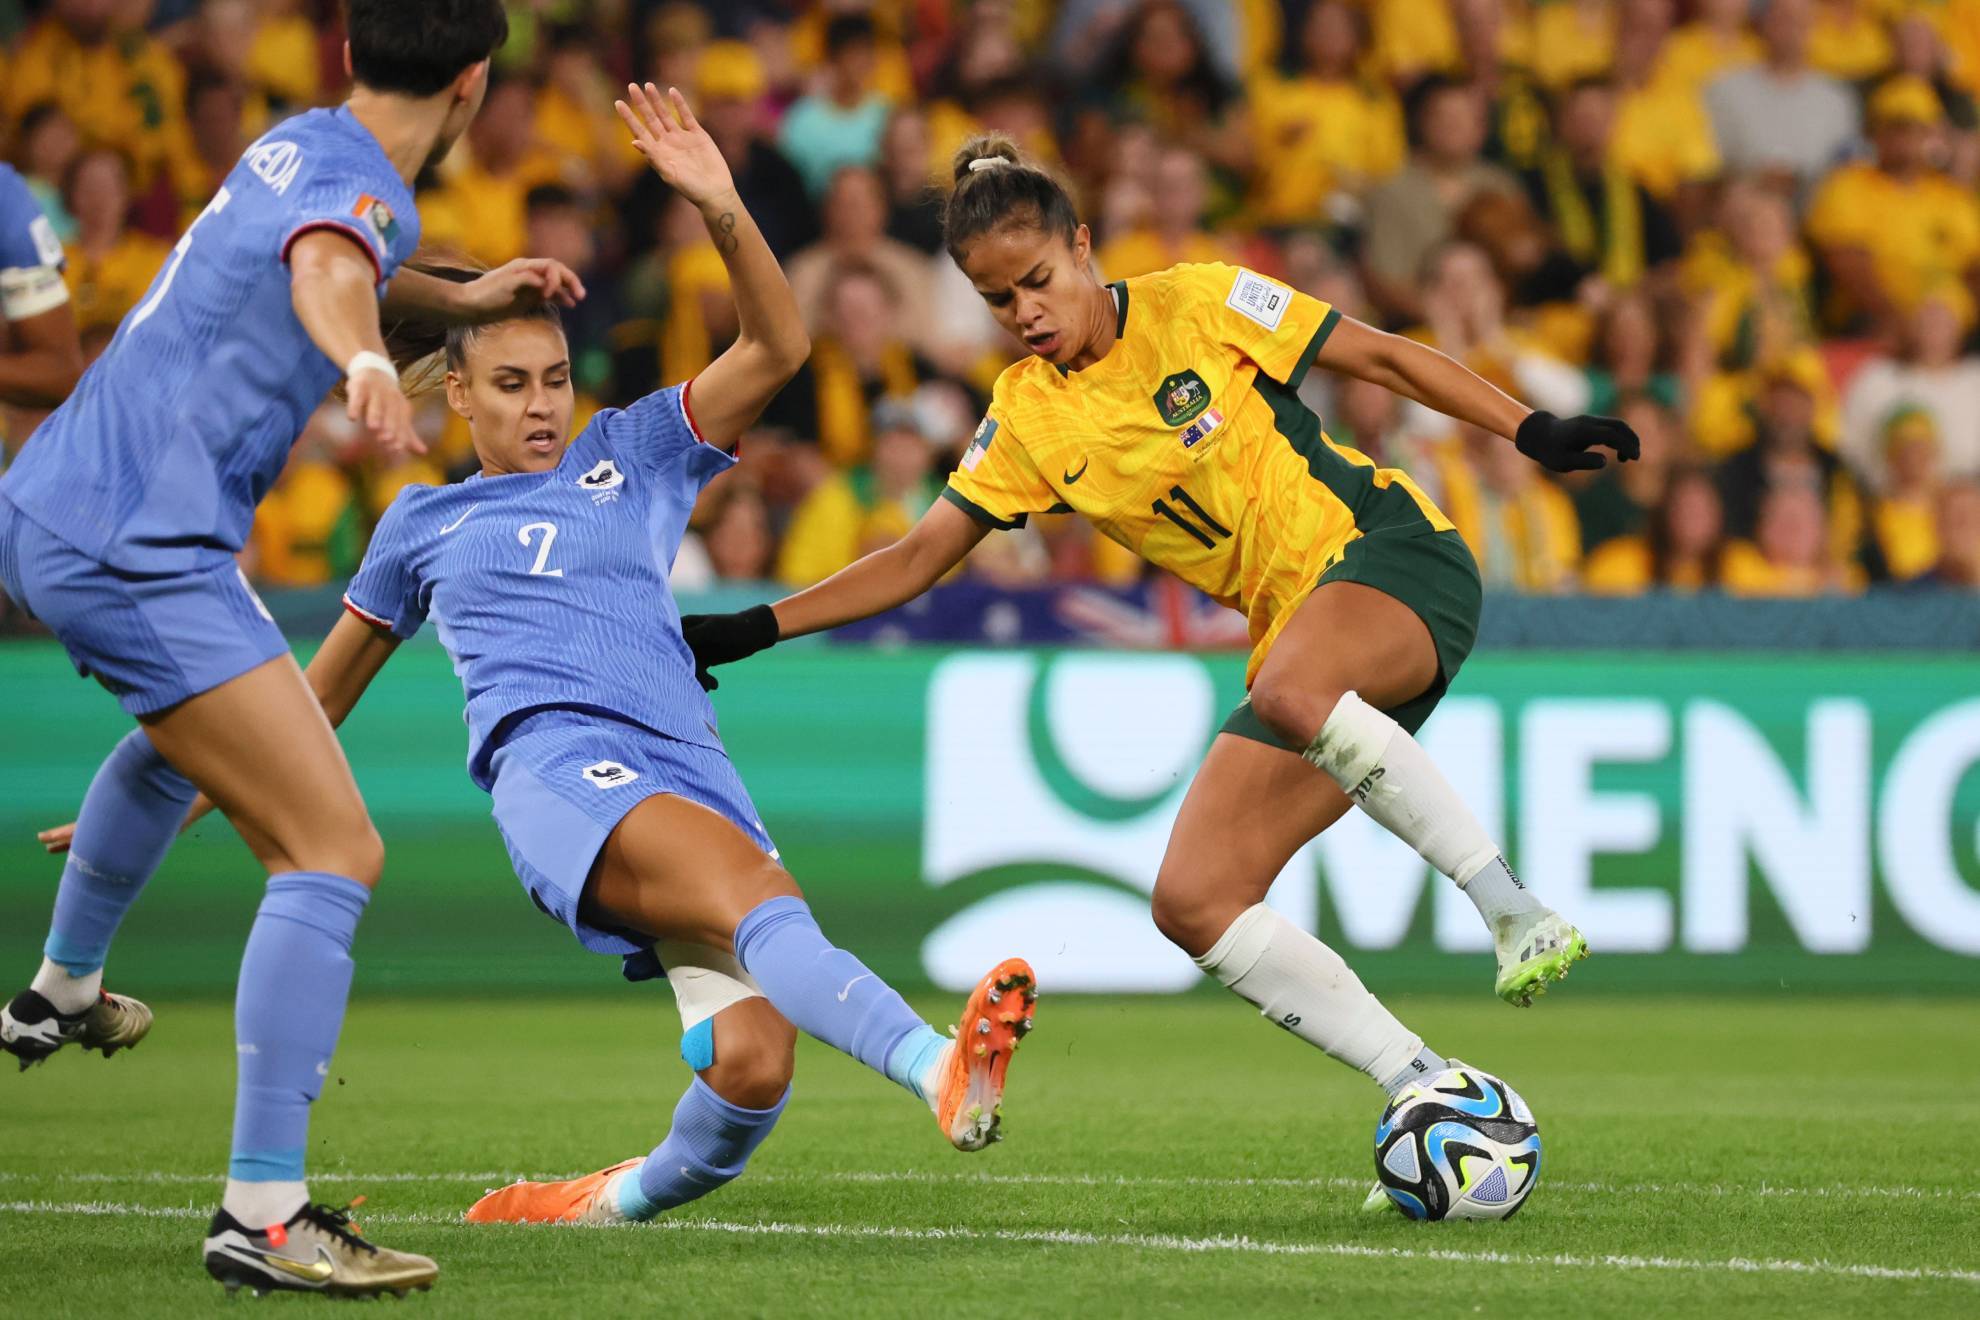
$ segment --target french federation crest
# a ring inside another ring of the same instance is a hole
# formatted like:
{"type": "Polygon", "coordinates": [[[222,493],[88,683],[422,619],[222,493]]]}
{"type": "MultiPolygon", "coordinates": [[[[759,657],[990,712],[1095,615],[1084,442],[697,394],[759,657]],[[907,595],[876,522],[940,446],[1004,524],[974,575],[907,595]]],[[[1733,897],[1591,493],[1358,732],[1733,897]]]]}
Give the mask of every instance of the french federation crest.
{"type": "Polygon", "coordinates": [[[600,505],[617,500],[625,480],[623,473],[611,459],[604,459],[580,477],[576,483],[591,494],[595,503],[600,505]]]}
{"type": "Polygon", "coordinates": [[[1205,381],[1193,370],[1185,370],[1168,376],[1155,394],[1153,401],[1164,424],[1172,428],[1179,428],[1193,421],[1210,406],[1211,392],[1205,381]]]}

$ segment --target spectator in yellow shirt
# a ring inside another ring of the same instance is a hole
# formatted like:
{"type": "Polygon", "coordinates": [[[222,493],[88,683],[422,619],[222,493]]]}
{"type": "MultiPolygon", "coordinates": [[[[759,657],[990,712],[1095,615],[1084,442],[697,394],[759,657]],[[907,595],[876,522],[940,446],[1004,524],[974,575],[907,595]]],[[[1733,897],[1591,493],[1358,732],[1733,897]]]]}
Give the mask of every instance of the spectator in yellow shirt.
{"type": "Polygon", "coordinates": [[[1726,545],[1723,512],[1716,479],[1707,468],[1691,467],[1673,472],[1645,531],[1607,540],[1589,553],[1582,571],[1582,589],[1598,595],[1635,595],[1650,591],[1694,592],[1720,586],[1726,545]]]}
{"type": "Polygon", "coordinates": [[[185,77],[180,64],[165,47],[145,33],[139,21],[149,6],[116,5],[107,0],[53,0],[45,16],[28,31],[15,48],[7,78],[0,82],[0,119],[17,121],[28,108],[45,101],[58,103],[92,146],[118,149],[131,161],[138,191],[148,189],[182,138],[185,77]]]}
{"type": "Polygon", "coordinates": [[[1581,556],[1580,535],[1573,504],[1566,494],[1532,463],[1515,462],[1520,456],[1501,440],[1467,425],[1439,456],[1438,469],[1442,478],[1441,505],[1474,554],[1485,588],[1546,594],[1566,591],[1573,585],[1581,556]]]}
{"type": "Polygon", "coordinates": [[[1888,577],[1895,581],[1909,581],[1928,573],[1939,560],[1937,517],[1942,484],[1939,440],[1932,416],[1922,409],[1898,409],[1887,421],[1883,431],[1885,484],[1872,509],[1871,526],[1888,577]]]}
{"type": "Polygon", "coordinates": [[[65,278],[72,294],[78,331],[85,334],[98,329],[114,329],[141,298],[170,253],[170,244],[131,228],[130,170],[125,158],[113,150],[99,149],[87,152],[72,165],[66,193],[67,206],[77,223],[77,238],[65,248],[66,262],[65,278]]]}
{"type": "Polygon", "coordinates": [[[826,315],[808,367],[793,381],[792,389],[802,389],[807,372],[812,379],[816,400],[816,433],[820,449],[835,466],[848,467],[867,461],[872,444],[870,408],[883,398],[904,399],[936,372],[916,353],[902,330],[900,298],[889,278],[876,267],[850,260],[831,273],[825,295],[826,315]]]}
{"type": "Polygon", "coordinates": [[[1205,217],[1209,203],[1209,185],[1202,159],[1186,147],[1169,147],[1160,151],[1154,169],[1154,193],[1147,224],[1109,239],[1094,256],[1103,280],[1130,279],[1183,263],[1230,262],[1236,255],[1231,245],[1206,230],[1205,217]]]}
{"type": "Polygon", "coordinates": [[[1540,85],[1554,92],[1584,79],[1607,76],[1614,65],[1618,36],[1615,0],[1557,0],[1532,6],[1529,23],[1530,66],[1540,85]]]}
{"type": "Polygon", "coordinates": [[[1729,532],[1737,537],[1765,540],[1758,530],[1762,512],[1770,496],[1783,488],[1805,488],[1816,493],[1827,507],[1823,521],[1834,542],[1826,549],[1826,563],[1853,564],[1868,553],[1874,558],[1874,543],[1867,540],[1865,501],[1856,478],[1830,449],[1818,444],[1815,432],[1815,401],[1805,379],[1797,371],[1778,366],[1765,372],[1757,408],[1757,436],[1753,443],[1726,461],[1720,468],[1721,489],[1729,532]]]}
{"type": "Polygon", "coordinates": [[[1722,164],[1711,122],[1698,84],[1666,72],[1661,57],[1670,32],[1671,6],[1668,0],[1633,0],[1620,8],[1615,70],[1618,95],[1611,151],[1616,162],[1663,203],[1672,207],[1682,226],[1703,213],[1705,186],[1719,174],[1722,164]]]}
{"type": "Polygon", "coordinates": [[[1810,64],[1818,70],[1848,82],[1863,83],[1890,70],[1895,53],[1884,13],[1877,12],[1880,7],[1886,10],[1893,8],[1887,1],[1881,6],[1871,0],[1817,0],[1808,49],[1810,64]]]}
{"type": "Polygon", "coordinates": [[[1309,11],[1300,33],[1301,68],[1289,78],[1262,78],[1252,87],[1250,99],[1252,130],[1258,144],[1249,213],[1258,223],[1274,226],[1311,225],[1330,217],[1329,198],[1357,194],[1401,168],[1407,153],[1401,104],[1390,87],[1362,73],[1365,56],[1364,14],[1340,0],[1322,0],[1309,11]]]}
{"type": "Polygon", "coordinates": [[[1749,25],[1750,0],[1698,0],[1694,20],[1680,27],[1664,46],[1661,73],[1698,89],[1721,73],[1758,63],[1764,54],[1764,45],[1749,25]]]}
{"type": "Polygon", "coordinates": [[[1829,553],[1830,530],[1825,526],[1825,503],[1814,485],[1795,483],[1769,489],[1761,503],[1752,541],[1734,540],[1726,550],[1722,586],[1731,595],[1745,597],[1808,597],[1861,591],[1865,575],[1855,565],[1839,561],[1829,553]]]}
{"type": "Polygon", "coordinates": [[[534,136],[534,98],[529,83],[514,79],[491,84],[481,111],[441,168],[443,186],[422,195],[420,207],[424,244],[458,251],[492,268],[522,255],[526,229],[526,198],[531,188],[544,184],[565,182],[565,170],[557,157],[538,144],[534,136]]]}
{"type": "Polygon", "coordinates": [[[357,489],[348,472],[329,459],[315,444],[299,443],[278,480],[257,508],[251,536],[256,580],[277,587],[313,587],[346,580],[354,573],[361,559],[365,537],[357,489]]]}
{"type": "Polygon", "coordinates": [[[1615,290],[1630,289],[1681,254],[1681,242],[1673,217],[1621,163],[1612,151],[1617,101],[1616,87],[1605,79],[1587,79],[1575,84],[1560,96],[1555,125],[1555,143],[1542,153],[1539,168],[1526,172],[1523,179],[1537,212],[1553,226],[1564,252],[1615,290]]]}
{"type": "Polygon", "coordinates": [[[217,191],[250,143],[242,128],[244,101],[241,87],[236,83],[203,74],[194,77],[188,92],[188,140],[191,152],[175,168],[182,211],[181,229],[189,226],[217,191]]]}
{"type": "Polygon", "coordinates": [[[873,408],[873,444],[869,462],[834,474],[807,495],[792,518],[779,553],[776,577],[787,587],[804,587],[823,580],[871,551],[889,546],[906,534],[940,494],[941,484],[933,474],[931,442],[911,401],[888,399],[873,408]]]}
{"type": "Polygon", "coordinates": [[[1980,272],[1980,202],[1931,163],[1944,119],[1937,93],[1921,79],[1904,76],[1888,80],[1870,99],[1870,115],[1876,162],[1846,166],[1829,175],[1816,194],[1807,225],[1842,298],[1831,319],[1839,325],[1859,320],[1894,337],[1902,315],[1928,294],[1971,284],[1980,272]]]}

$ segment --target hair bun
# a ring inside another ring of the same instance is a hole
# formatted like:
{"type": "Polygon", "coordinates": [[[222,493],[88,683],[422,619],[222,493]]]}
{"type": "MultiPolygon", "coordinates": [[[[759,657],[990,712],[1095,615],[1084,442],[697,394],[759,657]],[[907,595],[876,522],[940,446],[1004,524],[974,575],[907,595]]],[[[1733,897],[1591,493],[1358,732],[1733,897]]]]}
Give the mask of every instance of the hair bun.
{"type": "Polygon", "coordinates": [[[960,183],[971,176],[1004,166],[1018,166],[1023,163],[1017,143],[1004,134],[992,132],[976,135],[964,143],[954,156],[952,170],[954,182],[960,183]]]}

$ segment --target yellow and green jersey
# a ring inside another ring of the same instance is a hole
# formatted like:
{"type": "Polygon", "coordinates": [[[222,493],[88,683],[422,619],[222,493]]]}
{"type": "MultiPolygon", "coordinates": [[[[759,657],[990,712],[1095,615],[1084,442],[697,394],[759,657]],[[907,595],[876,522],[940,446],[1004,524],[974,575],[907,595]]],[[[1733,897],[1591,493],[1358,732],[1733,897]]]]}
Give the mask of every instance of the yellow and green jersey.
{"type": "Polygon", "coordinates": [[[1119,310],[1118,341],[1100,362],[1074,372],[1032,356],[1006,369],[996,383],[991,408],[943,495],[988,526],[1012,529],[1034,513],[1077,512],[1110,539],[1246,615],[1253,644],[1248,683],[1291,614],[1352,541],[1376,527],[1448,531],[1453,525],[1406,475],[1332,441],[1294,392],[1340,317],[1329,305],[1249,270],[1222,264],[1183,265],[1111,286],[1119,310]]]}

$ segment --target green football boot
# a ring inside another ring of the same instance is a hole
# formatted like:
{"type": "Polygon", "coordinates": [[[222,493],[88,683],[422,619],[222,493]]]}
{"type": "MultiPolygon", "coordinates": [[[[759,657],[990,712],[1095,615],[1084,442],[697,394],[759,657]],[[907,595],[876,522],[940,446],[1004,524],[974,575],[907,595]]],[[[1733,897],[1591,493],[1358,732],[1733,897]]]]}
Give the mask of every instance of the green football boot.
{"type": "Polygon", "coordinates": [[[1577,928],[1550,909],[1505,917],[1493,932],[1499,968],[1494,990],[1500,998],[1515,1006],[1530,1006],[1550,985],[1565,978],[1573,963],[1589,956],[1588,945],[1577,928]]]}

